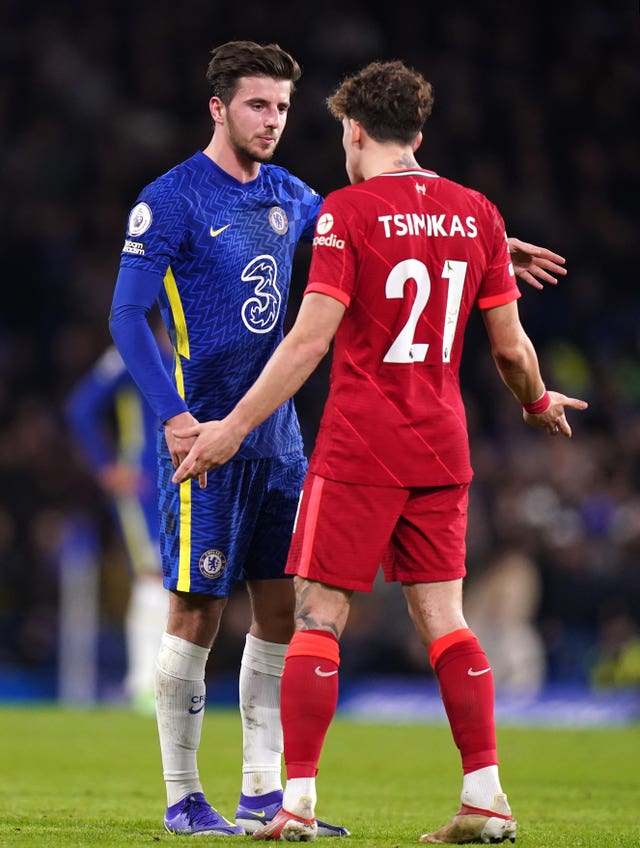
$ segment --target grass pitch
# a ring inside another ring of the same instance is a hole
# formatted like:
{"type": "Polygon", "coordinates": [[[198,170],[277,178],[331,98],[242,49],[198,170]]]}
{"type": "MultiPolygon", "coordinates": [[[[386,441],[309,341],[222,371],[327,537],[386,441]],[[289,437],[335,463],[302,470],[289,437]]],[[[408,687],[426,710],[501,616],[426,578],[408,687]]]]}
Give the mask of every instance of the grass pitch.
{"type": "MultiPolygon", "coordinates": [[[[0,708],[0,846],[39,848],[116,848],[183,844],[184,838],[166,834],[163,828],[164,794],[155,721],[118,709],[76,710],[28,706],[0,708]]],[[[519,848],[597,848],[637,848],[640,844],[640,727],[601,730],[499,729],[502,780],[520,824],[519,848]]],[[[415,847],[419,834],[438,827],[456,811],[460,787],[459,759],[446,726],[358,723],[337,718],[329,731],[318,780],[320,816],[348,827],[352,833],[344,848],[415,847]]],[[[234,814],[240,787],[241,730],[237,712],[211,710],[206,718],[199,760],[201,777],[208,799],[229,818],[234,814]]],[[[196,843],[228,844],[230,839],[202,837],[196,843]]],[[[254,844],[242,837],[230,840],[241,845],[254,844]]]]}

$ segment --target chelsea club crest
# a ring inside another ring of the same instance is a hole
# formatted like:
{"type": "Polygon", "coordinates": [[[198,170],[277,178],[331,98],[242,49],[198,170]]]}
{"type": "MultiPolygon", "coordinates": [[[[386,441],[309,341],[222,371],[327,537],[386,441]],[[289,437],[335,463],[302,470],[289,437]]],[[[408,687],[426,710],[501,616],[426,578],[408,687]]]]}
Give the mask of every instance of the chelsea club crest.
{"type": "Polygon", "coordinates": [[[268,218],[271,228],[279,235],[283,235],[287,233],[288,229],[288,219],[284,210],[277,206],[273,206],[268,213],[268,218]]]}
{"type": "Polygon", "coordinates": [[[202,554],[199,560],[199,570],[205,578],[211,579],[215,579],[221,576],[225,570],[227,561],[225,555],[219,550],[211,549],[202,554]]]}

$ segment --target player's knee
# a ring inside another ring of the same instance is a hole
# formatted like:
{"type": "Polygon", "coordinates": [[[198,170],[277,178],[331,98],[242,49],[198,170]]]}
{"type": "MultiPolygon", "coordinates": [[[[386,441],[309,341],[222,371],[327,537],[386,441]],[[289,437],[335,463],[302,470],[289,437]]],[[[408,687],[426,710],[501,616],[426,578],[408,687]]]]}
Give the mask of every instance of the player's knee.
{"type": "Polygon", "coordinates": [[[258,638],[268,642],[272,642],[285,644],[289,642],[294,632],[294,624],[293,609],[281,611],[279,615],[263,617],[254,615],[251,625],[250,633],[258,638]]]}

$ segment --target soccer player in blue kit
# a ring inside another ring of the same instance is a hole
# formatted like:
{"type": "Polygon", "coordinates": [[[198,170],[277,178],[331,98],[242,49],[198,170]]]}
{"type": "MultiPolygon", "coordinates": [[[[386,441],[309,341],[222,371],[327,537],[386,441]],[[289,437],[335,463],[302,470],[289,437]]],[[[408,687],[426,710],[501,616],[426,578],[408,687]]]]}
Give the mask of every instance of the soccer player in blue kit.
{"type": "MultiPolygon", "coordinates": [[[[172,474],[188,453],[194,439],[179,439],[173,432],[198,422],[225,417],[255,381],[281,340],[294,251],[298,240],[311,241],[322,198],[283,168],[269,164],[285,126],[292,92],[301,72],[297,62],[278,46],[237,40],[214,48],[206,75],[211,87],[209,108],[215,129],[209,145],[144,188],[130,214],[110,318],[111,332],[126,365],[165,427],[158,439],[161,542],[164,585],[170,592],[170,611],[156,666],[156,709],[167,797],[165,828],[175,833],[225,835],[252,833],[271,819],[282,805],[280,687],[284,657],[294,624],[294,591],[284,572],[306,461],[292,400],[286,403],[247,437],[233,461],[196,481],[172,484],[172,474]],[[251,599],[252,619],[241,662],[239,695],[243,732],[243,771],[242,788],[234,825],[209,805],[202,791],[196,759],[202,728],[205,699],[205,667],[230,592],[244,579],[251,599]],[[157,301],[176,353],[172,380],[164,370],[146,315],[157,301]]],[[[562,257],[515,240],[511,247],[517,274],[539,288],[536,278],[555,283],[549,272],[564,274],[562,257]]],[[[346,829],[318,821],[318,836],[346,836],[346,829]]]]}
{"type": "MultiPolygon", "coordinates": [[[[157,504],[157,465],[155,440],[159,422],[132,379],[118,351],[111,345],[74,387],[64,406],[66,420],[96,480],[107,496],[120,532],[130,569],[131,585],[125,620],[127,663],[125,691],[134,709],[143,714],[152,714],[155,709],[154,684],[154,662],[161,636],[166,626],[168,607],[168,597],[161,580],[159,541],[159,520],[157,504]]],[[[168,368],[167,343],[162,344],[162,352],[168,368]]]]}
{"type": "MultiPolygon", "coordinates": [[[[165,586],[170,592],[169,620],[158,655],[156,674],[156,708],[167,796],[166,829],[177,833],[231,835],[254,831],[280,809],[282,794],[281,771],[282,735],[279,712],[279,690],[285,650],[293,631],[294,595],[284,569],[300,489],[307,465],[293,403],[281,407],[244,445],[238,460],[209,476],[208,485],[172,485],[171,476],[191,445],[172,436],[172,429],[226,415],[256,379],[281,339],[294,251],[299,239],[311,240],[322,197],[283,168],[268,165],[285,125],[292,91],[301,71],[295,60],[278,46],[232,41],[213,50],[207,74],[212,94],[209,105],[215,131],[208,146],[143,189],[131,212],[109,321],[113,337],[129,370],[165,427],[158,440],[162,560],[165,586]],[[243,784],[234,825],[206,803],[196,763],[205,703],[205,666],[230,592],[243,579],[251,597],[252,620],[242,659],[239,684],[243,734],[243,784]],[[157,300],[176,353],[172,380],[163,367],[146,315],[157,300]]],[[[346,829],[323,823],[319,835],[347,835],[346,829]]]]}

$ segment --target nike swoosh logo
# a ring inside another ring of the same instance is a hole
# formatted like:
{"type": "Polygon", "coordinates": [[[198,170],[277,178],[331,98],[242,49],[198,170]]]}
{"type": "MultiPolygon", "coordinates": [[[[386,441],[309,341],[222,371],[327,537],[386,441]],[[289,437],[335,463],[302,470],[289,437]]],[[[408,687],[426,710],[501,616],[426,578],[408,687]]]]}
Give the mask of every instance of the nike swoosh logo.
{"type": "Polygon", "coordinates": [[[317,676],[324,677],[329,677],[334,675],[338,673],[337,669],[331,671],[327,671],[327,672],[321,670],[320,666],[315,667],[315,673],[317,676]]]}
{"type": "Polygon", "coordinates": [[[466,673],[470,676],[479,676],[491,671],[490,667],[480,670],[476,671],[474,670],[470,667],[466,673]]]}
{"type": "Polygon", "coordinates": [[[190,709],[189,707],[189,713],[193,715],[197,714],[203,710],[205,705],[204,702],[200,707],[196,708],[191,707],[190,709]]]}
{"type": "Polygon", "coordinates": [[[213,226],[210,229],[210,233],[211,237],[216,237],[230,226],[230,224],[228,224],[218,229],[214,229],[213,226]]]}
{"type": "Polygon", "coordinates": [[[254,816],[261,818],[265,818],[266,816],[266,811],[257,811],[251,810],[251,814],[254,816]]]}

